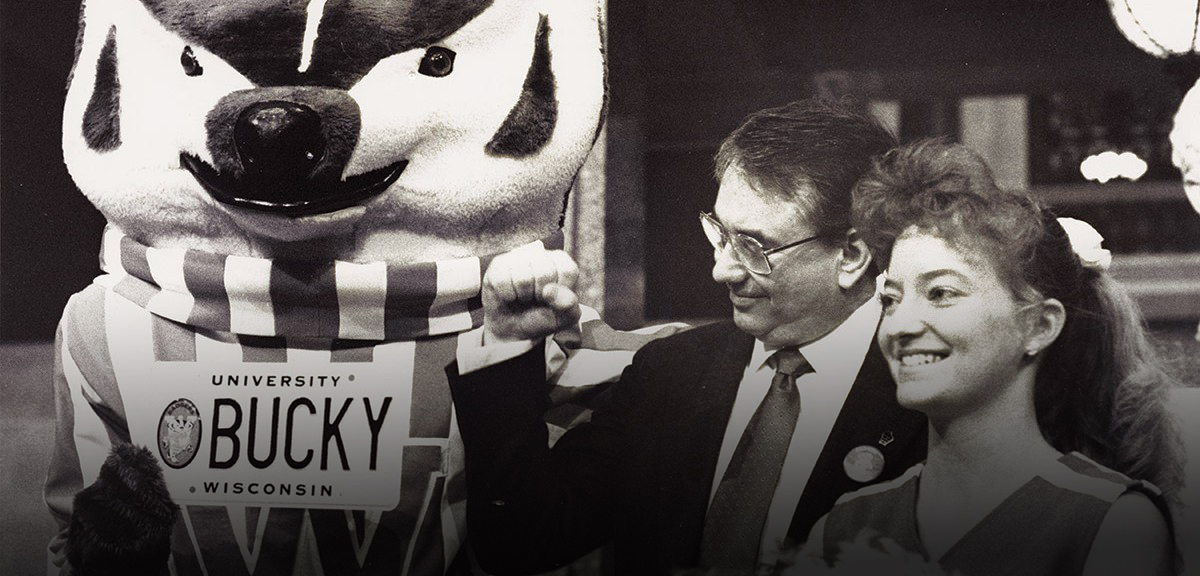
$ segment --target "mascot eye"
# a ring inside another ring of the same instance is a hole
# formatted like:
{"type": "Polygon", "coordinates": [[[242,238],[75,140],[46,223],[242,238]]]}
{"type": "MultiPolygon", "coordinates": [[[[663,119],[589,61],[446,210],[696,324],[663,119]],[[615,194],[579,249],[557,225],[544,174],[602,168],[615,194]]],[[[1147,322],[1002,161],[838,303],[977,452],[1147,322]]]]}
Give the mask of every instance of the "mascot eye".
{"type": "Polygon", "coordinates": [[[186,75],[191,77],[202,75],[204,71],[194,54],[190,46],[185,46],[180,57],[180,63],[186,75]]]}
{"type": "Polygon", "coordinates": [[[421,61],[418,71],[424,75],[434,77],[444,77],[452,72],[455,55],[455,52],[446,48],[438,46],[433,46],[428,49],[421,61]]]}

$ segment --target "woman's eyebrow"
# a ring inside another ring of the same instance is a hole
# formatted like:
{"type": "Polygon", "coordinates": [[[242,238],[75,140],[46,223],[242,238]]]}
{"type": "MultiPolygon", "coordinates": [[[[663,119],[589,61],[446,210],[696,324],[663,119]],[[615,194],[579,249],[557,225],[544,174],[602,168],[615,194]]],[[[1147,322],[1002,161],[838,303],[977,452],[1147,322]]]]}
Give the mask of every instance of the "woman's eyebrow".
{"type": "Polygon", "coordinates": [[[939,268],[919,273],[917,279],[921,282],[927,282],[943,276],[952,276],[965,282],[969,282],[969,278],[959,270],[951,268],[939,268]]]}

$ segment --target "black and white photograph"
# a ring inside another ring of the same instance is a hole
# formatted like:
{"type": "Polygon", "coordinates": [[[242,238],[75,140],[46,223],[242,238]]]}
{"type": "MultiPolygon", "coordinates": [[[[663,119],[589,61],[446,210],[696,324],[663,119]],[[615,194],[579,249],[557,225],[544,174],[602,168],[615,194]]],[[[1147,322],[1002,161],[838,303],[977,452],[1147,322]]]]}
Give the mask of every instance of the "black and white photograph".
{"type": "Polygon", "coordinates": [[[0,18],[0,574],[63,576],[627,576],[1200,576],[1200,0],[659,0],[4,0],[0,18]]]}

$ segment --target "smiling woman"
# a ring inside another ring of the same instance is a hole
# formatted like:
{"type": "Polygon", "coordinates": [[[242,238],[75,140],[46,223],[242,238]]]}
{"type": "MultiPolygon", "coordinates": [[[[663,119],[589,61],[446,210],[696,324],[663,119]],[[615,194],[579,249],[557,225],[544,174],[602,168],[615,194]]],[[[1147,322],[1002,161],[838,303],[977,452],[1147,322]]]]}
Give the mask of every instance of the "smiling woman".
{"type": "MultiPolygon", "coordinates": [[[[1032,363],[1020,361],[1026,352],[1042,345],[1036,340],[1047,336],[1036,329],[1054,329],[1062,324],[1049,318],[1039,324],[1030,306],[1025,306],[1009,290],[992,265],[981,255],[961,251],[941,238],[924,232],[912,226],[897,240],[881,297],[884,313],[878,338],[898,385],[898,398],[902,405],[920,410],[936,422],[977,411],[994,402],[1015,400],[1009,396],[1029,394],[1029,390],[1005,385],[1032,363]]],[[[1048,312],[1061,316],[1061,309],[1051,308],[1048,312]]]]}
{"type": "Polygon", "coordinates": [[[895,379],[899,403],[929,416],[928,460],[891,483],[849,494],[812,530],[808,551],[832,563],[841,546],[871,529],[884,550],[889,540],[950,572],[1046,574],[1175,574],[1178,568],[1171,516],[1181,483],[1179,440],[1161,401],[1170,383],[1156,361],[1132,302],[1103,270],[1103,259],[1081,258],[1061,222],[1029,197],[998,189],[987,166],[969,149],[940,141],[925,141],[896,149],[881,159],[855,190],[854,224],[887,271],[880,295],[884,311],[877,338],[895,379]]]}

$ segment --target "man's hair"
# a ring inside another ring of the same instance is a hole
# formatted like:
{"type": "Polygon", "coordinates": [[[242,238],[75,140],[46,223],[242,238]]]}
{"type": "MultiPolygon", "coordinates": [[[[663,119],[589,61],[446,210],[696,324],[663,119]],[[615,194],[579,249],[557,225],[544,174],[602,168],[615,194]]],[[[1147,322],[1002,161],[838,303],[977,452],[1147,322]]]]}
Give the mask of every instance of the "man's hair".
{"type": "Polygon", "coordinates": [[[810,98],[752,113],[722,143],[715,157],[715,175],[719,181],[730,167],[735,170],[761,193],[797,202],[818,234],[840,234],[850,227],[851,192],[856,182],[872,164],[872,159],[887,152],[897,144],[895,137],[873,117],[855,110],[848,104],[810,98]],[[816,193],[802,194],[799,190],[810,186],[816,193]]]}

